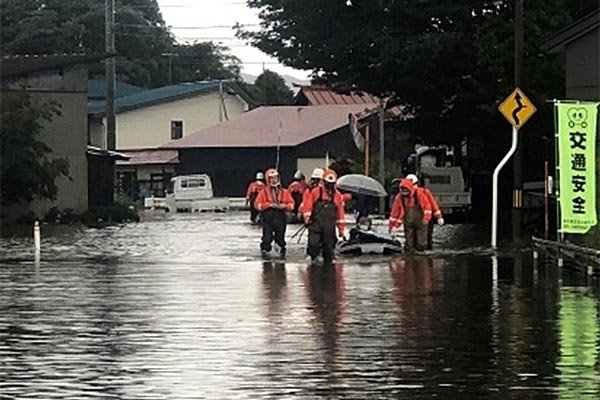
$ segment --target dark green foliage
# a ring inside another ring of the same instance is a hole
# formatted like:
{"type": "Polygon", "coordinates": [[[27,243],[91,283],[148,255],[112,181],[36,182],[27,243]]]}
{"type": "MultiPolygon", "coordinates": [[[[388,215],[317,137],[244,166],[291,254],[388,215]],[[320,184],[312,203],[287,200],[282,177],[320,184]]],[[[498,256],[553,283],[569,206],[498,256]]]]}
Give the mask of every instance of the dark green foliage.
{"type": "Polygon", "coordinates": [[[172,57],[173,78],[173,82],[181,82],[220,79],[235,79],[239,78],[241,66],[240,61],[237,57],[227,54],[227,48],[210,42],[186,44],[178,44],[173,47],[173,53],[177,55],[172,57]]]}
{"type": "MultiPolygon", "coordinates": [[[[181,57],[173,58],[173,82],[214,78],[230,78],[239,76],[239,61],[226,53],[226,48],[209,43],[178,45],[164,23],[156,0],[116,0],[115,7],[117,66],[117,79],[142,87],[155,87],[169,84],[169,57],[164,54],[177,53],[181,57]]],[[[0,7],[2,54],[35,54],[76,53],[99,54],[105,51],[105,2],[101,0],[2,0],[0,7]]],[[[103,78],[104,68],[102,62],[90,66],[90,76],[103,78]]]]}
{"type": "MultiPolygon", "coordinates": [[[[336,0],[249,0],[249,5],[260,10],[262,30],[257,32],[239,32],[240,36],[251,40],[255,46],[291,67],[313,70],[315,81],[343,89],[354,88],[393,98],[391,104],[409,104],[416,117],[410,124],[410,130],[430,143],[456,144],[464,137],[482,137],[485,144],[481,168],[488,169],[496,163],[508,146],[511,130],[495,108],[513,89],[513,1],[439,0],[336,0]]],[[[597,0],[531,0],[525,2],[525,46],[523,88],[541,111],[524,128],[527,167],[542,171],[541,159],[551,157],[552,141],[547,139],[552,129],[551,107],[545,106],[544,99],[563,96],[563,71],[559,56],[542,53],[539,49],[544,37],[561,29],[578,18],[598,8],[597,0]]]]}
{"type": "Polygon", "coordinates": [[[130,205],[115,203],[110,205],[95,207],[88,210],[81,215],[81,222],[89,226],[104,226],[113,223],[139,222],[140,218],[136,208],[130,205]]]}
{"type": "Polygon", "coordinates": [[[0,161],[1,205],[6,206],[22,201],[30,201],[34,198],[49,199],[55,199],[57,194],[55,179],[62,175],[68,177],[69,171],[69,166],[66,160],[59,158],[53,158],[51,149],[43,142],[37,139],[44,123],[51,120],[53,116],[60,114],[59,106],[54,103],[41,103],[36,101],[24,91],[13,93],[3,93],[1,97],[0,161]]]}
{"type": "Polygon", "coordinates": [[[291,104],[293,101],[293,92],[287,85],[282,77],[278,73],[267,70],[258,76],[253,86],[257,102],[263,105],[282,105],[291,104]]]}
{"type": "Polygon", "coordinates": [[[45,214],[43,221],[47,223],[71,224],[79,222],[80,216],[74,212],[74,210],[70,208],[65,209],[61,211],[58,207],[53,207],[45,214]]]}

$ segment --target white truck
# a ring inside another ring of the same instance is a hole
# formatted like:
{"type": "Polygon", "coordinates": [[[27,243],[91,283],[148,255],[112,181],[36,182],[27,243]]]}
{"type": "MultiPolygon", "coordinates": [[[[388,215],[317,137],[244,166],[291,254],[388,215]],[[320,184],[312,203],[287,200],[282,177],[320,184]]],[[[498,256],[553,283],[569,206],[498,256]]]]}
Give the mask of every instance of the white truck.
{"type": "Polygon", "coordinates": [[[199,212],[214,211],[221,212],[228,211],[230,207],[230,203],[229,198],[221,197],[214,197],[212,182],[209,176],[205,174],[196,174],[194,175],[187,175],[177,176],[171,179],[167,189],[164,208],[168,212],[199,212]]]}
{"type": "Polygon", "coordinates": [[[448,159],[450,155],[445,147],[437,147],[435,148],[422,148],[418,150],[417,167],[417,174],[424,182],[424,186],[431,190],[435,196],[444,214],[449,214],[469,211],[472,203],[471,198],[471,189],[466,186],[461,167],[452,165],[448,159]]]}

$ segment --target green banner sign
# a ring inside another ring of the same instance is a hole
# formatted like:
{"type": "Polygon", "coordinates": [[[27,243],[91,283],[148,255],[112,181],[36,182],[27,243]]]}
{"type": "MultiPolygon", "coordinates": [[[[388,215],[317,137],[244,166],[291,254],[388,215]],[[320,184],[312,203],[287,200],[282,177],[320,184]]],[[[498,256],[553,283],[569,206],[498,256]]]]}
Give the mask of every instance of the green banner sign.
{"type": "Polygon", "coordinates": [[[596,204],[596,139],[598,103],[556,103],[558,118],[559,186],[559,193],[561,221],[560,231],[566,233],[585,233],[597,223],[596,204]]]}

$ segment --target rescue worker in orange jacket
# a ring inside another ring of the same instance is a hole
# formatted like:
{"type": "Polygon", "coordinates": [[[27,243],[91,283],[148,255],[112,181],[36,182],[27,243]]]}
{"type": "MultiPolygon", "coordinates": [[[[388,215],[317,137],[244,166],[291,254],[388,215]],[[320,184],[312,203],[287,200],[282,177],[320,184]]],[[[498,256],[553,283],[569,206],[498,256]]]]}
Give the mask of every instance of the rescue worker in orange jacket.
{"type": "Polygon", "coordinates": [[[295,205],[293,210],[294,216],[298,216],[299,208],[303,200],[303,196],[306,190],[307,191],[309,187],[306,182],[304,174],[299,170],[295,173],[293,182],[288,186],[288,190],[292,196],[294,200],[295,205]]]}
{"type": "Polygon", "coordinates": [[[432,211],[431,206],[427,197],[423,192],[418,190],[411,180],[405,178],[400,183],[400,191],[395,197],[390,216],[389,223],[389,228],[390,232],[404,223],[405,240],[405,249],[410,252],[415,251],[424,251],[427,246],[427,226],[432,216],[432,211]]]}
{"type": "Polygon", "coordinates": [[[337,175],[335,171],[328,169],[323,172],[323,183],[324,184],[312,189],[304,204],[304,219],[308,226],[308,245],[307,252],[310,257],[314,261],[321,251],[325,263],[331,263],[334,257],[334,250],[336,243],[336,225],[340,237],[344,237],[345,223],[344,200],[340,192],[336,189],[337,175]]]}
{"type": "Polygon", "coordinates": [[[265,174],[267,182],[267,185],[258,195],[255,202],[255,206],[261,213],[263,232],[260,246],[263,257],[268,257],[271,250],[273,240],[279,247],[279,253],[280,257],[285,257],[286,251],[285,233],[286,229],[286,211],[292,211],[294,207],[294,201],[288,190],[282,187],[280,177],[278,171],[274,169],[268,169],[265,174]]]}
{"type": "Polygon", "coordinates": [[[322,179],[324,171],[322,168],[314,168],[311,175],[307,190],[304,191],[302,201],[298,209],[301,218],[303,219],[304,211],[306,202],[312,190],[313,189],[320,186],[322,183],[322,179]]]}
{"type": "MultiPolygon", "coordinates": [[[[442,212],[432,192],[428,188],[424,187],[418,186],[418,177],[414,174],[410,174],[405,177],[410,180],[417,186],[417,190],[423,191],[429,202],[431,206],[432,210],[432,214],[436,221],[439,226],[444,225],[444,221],[442,212]]],[[[433,247],[433,229],[434,223],[432,218],[429,223],[427,229],[427,250],[431,250],[433,247]]]]}
{"type": "Polygon", "coordinates": [[[252,223],[257,223],[257,219],[259,212],[255,207],[254,203],[259,193],[263,190],[265,186],[264,179],[264,175],[261,171],[256,174],[256,180],[250,183],[247,189],[246,194],[246,206],[250,206],[250,218],[252,223]]]}

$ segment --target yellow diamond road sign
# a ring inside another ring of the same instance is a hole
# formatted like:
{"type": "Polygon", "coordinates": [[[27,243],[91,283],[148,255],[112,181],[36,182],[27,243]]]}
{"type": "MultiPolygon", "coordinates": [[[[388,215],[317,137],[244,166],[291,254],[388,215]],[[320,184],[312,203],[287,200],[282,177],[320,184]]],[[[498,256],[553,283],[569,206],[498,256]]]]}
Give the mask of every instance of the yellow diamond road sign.
{"type": "Polygon", "coordinates": [[[517,87],[499,106],[498,109],[513,126],[518,129],[522,127],[527,121],[537,110],[533,104],[521,90],[517,87]]]}

